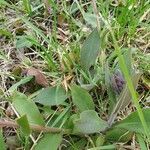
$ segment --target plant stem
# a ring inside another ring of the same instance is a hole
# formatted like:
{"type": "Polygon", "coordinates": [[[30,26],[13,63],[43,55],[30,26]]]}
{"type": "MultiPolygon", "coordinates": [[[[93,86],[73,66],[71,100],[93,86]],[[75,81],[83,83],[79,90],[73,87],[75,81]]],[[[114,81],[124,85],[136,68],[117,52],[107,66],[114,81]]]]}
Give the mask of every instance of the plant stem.
{"type": "MultiPolygon", "coordinates": [[[[66,134],[70,133],[70,130],[68,129],[57,128],[51,127],[46,127],[38,125],[30,125],[30,127],[33,131],[38,132],[42,132],[40,131],[47,133],[58,133],[62,132],[62,133],[66,134]]],[[[0,128],[4,127],[8,127],[19,128],[20,126],[14,121],[9,121],[4,119],[0,119],[0,128]]]]}

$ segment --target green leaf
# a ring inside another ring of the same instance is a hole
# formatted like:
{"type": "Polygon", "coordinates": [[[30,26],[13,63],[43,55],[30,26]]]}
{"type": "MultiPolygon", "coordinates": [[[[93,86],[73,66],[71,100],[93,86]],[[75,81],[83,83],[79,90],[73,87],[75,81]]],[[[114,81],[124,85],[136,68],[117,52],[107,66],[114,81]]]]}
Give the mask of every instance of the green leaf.
{"type": "Polygon", "coordinates": [[[16,120],[19,125],[22,132],[25,136],[29,136],[31,132],[31,131],[28,120],[26,115],[24,115],[22,116],[16,120]]]}
{"type": "Polygon", "coordinates": [[[133,133],[128,131],[128,130],[120,128],[112,128],[112,129],[107,131],[106,134],[105,138],[107,141],[120,142],[126,143],[126,142],[130,141],[133,135],[133,133]]]}
{"type": "Polygon", "coordinates": [[[96,28],[97,24],[97,19],[95,14],[88,13],[84,13],[84,16],[83,16],[86,22],[94,28],[96,28]]]}
{"type": "Polygon", "coordinates": [[[32,81],[30,80],[34,77],[31,76],[27,76],[29,77],[26,77],[22,79],[18,82],[14,84],[9,88],[9,92],[15,92],[13,91],[17,90],[18,87],[30,81],[32,81]]]}
{"type": "MultiPolygon", "coordinates": [[[[144,130],[138,115],[138,114],[137,110],[136,112],[131,113],[128,117],[116,124],[114,127],[118,128],[122,128],[127,130],[139,133],[141,133],[145,134],[144,130]]],[[[147,124],[148,126],[150,123],[150,116],[149,118],[150,114],[150,109],[143,109],[143,114],[147,124]]]]}
{"type": "Polygon", "coordinates": [[[44,125],[44,121],[37,107],[34,102],[28,99],[24,94],[17,92],[16,95],[15,95],[12,97],[13,101],[12,105],[14,106],[17,112],[21,115],[26,115],[29,122],[29,123],[33,124],[44,125]]]}
{"type": "Polygon", "coordinates": [[[96,144],[96,146],[101,146],[105,143],[105,139],[104,135],[98,135],[98,136],[95,142],[96,144]]]}
{"type": "Polygon", "coordinates": [[[5,37],[11,38],[12,36],[11,32],[6,29],[0,29],[0,36],[7,36],[5,37]]]}
{"type": "Polygon", "coordinates": [[[62,135],[60,134],[53,134],[49,133],[51,134],[45,134],[40,140],[34,148],[34,150],[42,150],[44,147],[44,150],[57,150],[62,140],[62,135]]]}
{"type": "Polygon", "coordinates": [[[124,53],[123,54],[124,59],[128,70],[130,75],[132,75],[133,71],[132,62],[132,56],[131,49],[126,49],[124,53]]]}
{"type": "Polygon", "coordinates": [[[106,145],[98,147],[96,147],[88,149],[89,150],[116,150],[117,148],[118,147],[114,144],[110,145],[106,145]]]}
{"type": "Polygon", "coordinates": [[[32,10],[31,8],[31,4],[30,0],[23,0],[23,4],[26,12],[29,14],[31,14],[32,10]]]}
{"type": "Polygon", "coordinates": [[[107,123],[105,122],[107,121],[102,120],[94,110],[89,110],[85,111],[80,114],[80,118],[79,119],[75,119],[74,122],[74,131],[75,133],[79,133],[88,134],[97,133],[101,131],[102,131],[108,127],[107,123]]]}
{"type": "MultiPolygon", "coordinates": [[[[125,63],[130,75],[132,75],[133,71],[134,72],[132,64],[132,53],[131,49],[123,48],[121,50],[123,58],[124,58],[125,63]]],[[[116,58],[117,62],[116,60],[117,64],[115,67],[117,69],[121,68],[119,66],[118,60],[119,62],[118,58],[119,57],[116,58]]],[[[115,66],[115,63],[114,64],[115,66]]]]}
{"type": "Polygon", "coordinates": [[[148,149],[144,140],[144,139],[140,134],[136,134],[138,140],[141,150],[148,150],[148,149]]]}
{"type": "Polygon", "coordinates": [[[81,140],[75,140],[77,139],[73,138],[72,137],[73,143],[72,142],[73,145],[68,146],[70,145],[67,146],[68,150],[84,150],[86,146],[87,142],[87,139],[82,137],[82,138],[79,139],[81,140]]]}
{"type": "Polygon", "coordinates": [[[12,101],[15,101],[17,99],[22,99],[26,100],[27,98],[28,97],[24,94],[17,91],[15,91],[13,92],[11,97],[12,101]]]}
{"type": "Polygon", "coordinates": [[[63,103],[67,98],[66,92],[65,91],[62,87],[58,86],[54,87],[49,87],[42,90],[37,96],[34,100],[34,101],[44,105],[48,105],[51,106],[56,105],[63,104],[63,103]]]}
{"type": "Polygon", "coordinates": [[[3,133],[2,135],[2,130],[0,130],[0,150],[6,150],[6,146],[4,142],[3,133]]]}
{"type": "Polygon", "coordinates": [[[52,127],[56,126],[54,127],[59,127],[63,125],[61,124],[65,121],[65,117],[69,118],[67,116],[69,115],[70,117],[69,112],[70,106],[69,106],[65,108],[64,109],[60,114],[59,112],[56,116],[55,114],[51,120],[50,122],[49,120],[48,126],[52,127]],[[54,119],[56,120],[53,120],[54,119]]]}
{"type": "Polygon", "coordinates": [[[82,64],[83,69],[88,70],[93,64],[94,66],[94,64],[99,53],[100,44],[100,40],[99,33],[97,29],[95,29],[88,37],[83,44],[83,47],[81,49],[81,54],[80,52],[81,58],[80,56],[81,62],[81,66],[82,64]]]}
{"type": "Polygon", "coordinates": [[[29,36],[20,36],[18,40],[16,42],[16,47],[17,49],[22,48],[28,47],[29,49],[33,44],[26,38],[29,36]]]}
{"type": "Polygon", "coordinates": [[[5,1],[5,0],[0,0],[0,5],[7,3],[5,1]]]}
{"type": "Polygon", "coordinates": [[[87,91],[80,87],[76,85],[72,85],[71,90],[72,98],[73,102],[81,112],[87,110],[94,110],[94,103],[91,96],[90,95],[87,91]]]}

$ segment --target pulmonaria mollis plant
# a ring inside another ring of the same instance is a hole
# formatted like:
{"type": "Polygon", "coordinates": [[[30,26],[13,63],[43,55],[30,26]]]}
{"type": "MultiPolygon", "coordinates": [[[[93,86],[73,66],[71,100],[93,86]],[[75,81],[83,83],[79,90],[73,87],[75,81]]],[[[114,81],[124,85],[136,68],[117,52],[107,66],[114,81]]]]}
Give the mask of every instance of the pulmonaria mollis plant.
{"type": "Polygon", "coordinates": [[[113,75],[112,75],[111,79],[111,83],[112,87],[117,94],[120,94],[123,89],[124,85],[125,85],[125,81],[123,76],[120,70],[117,69],[113,75]]]}

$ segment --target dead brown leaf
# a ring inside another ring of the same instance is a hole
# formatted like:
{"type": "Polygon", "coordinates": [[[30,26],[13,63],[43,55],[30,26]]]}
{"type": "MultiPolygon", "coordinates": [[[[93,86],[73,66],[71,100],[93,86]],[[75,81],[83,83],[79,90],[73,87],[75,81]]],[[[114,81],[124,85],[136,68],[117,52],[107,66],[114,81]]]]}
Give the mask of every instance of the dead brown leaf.
{"type": "Polygon", "coordinates": [[[40,70],[39,72],[39,70],[32,67],[33,68],[29,68],[24,71],[24,73],[28,76],[34,76],[35,78],[35,82],[40,85],[44,87],[47,87],[48,86],[48,82],[46,78],[40,70]]]}

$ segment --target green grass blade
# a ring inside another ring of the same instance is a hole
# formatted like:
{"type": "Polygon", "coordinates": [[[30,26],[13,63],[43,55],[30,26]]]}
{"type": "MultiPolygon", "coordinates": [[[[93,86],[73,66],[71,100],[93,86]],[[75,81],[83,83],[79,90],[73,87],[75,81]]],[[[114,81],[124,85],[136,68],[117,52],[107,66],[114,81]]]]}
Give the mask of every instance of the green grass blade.
{"type": "Polygon", "coordinates": [[[0,150],[6,150],[6,146],[4,142],[4,139],[2,134],[2,130],[0,130],[0,150]]]}
{"type": "Polygon", "coordinates": [[[56,70],[56,64],[53,59],[52,56],[51,52],[49,51],[43,46],[33,37],[29,36],[31,37],[27,37],[27,41],[28,40],[34,45],[38,47],[38,49],[37,49],[41,57],[47,62],[48,66],[54,70],[56,70]],[[40,50],[41,48],[41,52],[40,50]]]}
{"type": "Polygon", "coordinates": [[[25,9],[28,14],[31,14],[32,10],[31,7],[30,0],[23,0],[23,4],[25,9]]]}
{"type": "Polygon", "coordinates": [[[22,22],[26,22],[24,23],[31,28],[33,30],[39,35],[49,44],[50,44],[50,40],[44,35],[42,31],[31,22],[27,19],[29,18],[24,17],[20,18],[24,21],[22,22]]]}

